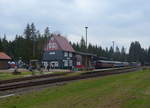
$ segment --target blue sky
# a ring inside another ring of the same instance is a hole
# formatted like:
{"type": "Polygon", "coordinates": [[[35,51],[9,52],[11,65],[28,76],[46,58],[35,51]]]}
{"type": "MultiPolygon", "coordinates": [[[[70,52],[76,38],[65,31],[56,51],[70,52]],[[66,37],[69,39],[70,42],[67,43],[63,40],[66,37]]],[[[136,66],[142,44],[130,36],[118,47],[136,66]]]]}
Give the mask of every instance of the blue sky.
{"type": "Polygon", "coordinates": [[[45,27],[49,26],[52,33],[57,31],[68,37],[67,38],[71,41],[78,42],[82,36],[85,36],[85,32],[84,27],[87,26],[89,27],[88,32],[88,42],[100,45],[104,47],[109,47],[112,45],[112,41],[116,41],[114,43],[120,47],[124,45],[127,49],[132,41],[140,41],[142,47],[147,48],[150,44],[149,39],[150,41],[150,6],[149,8],[150,1],[148,0],[91,0],[0,0],[0,36],[3,36],[3,33],[7,35],[9,40],[13,40],[16,34],[22,34],[27,23],[31,23],[34,22],[38,29],[42,32],[45,27]]]}

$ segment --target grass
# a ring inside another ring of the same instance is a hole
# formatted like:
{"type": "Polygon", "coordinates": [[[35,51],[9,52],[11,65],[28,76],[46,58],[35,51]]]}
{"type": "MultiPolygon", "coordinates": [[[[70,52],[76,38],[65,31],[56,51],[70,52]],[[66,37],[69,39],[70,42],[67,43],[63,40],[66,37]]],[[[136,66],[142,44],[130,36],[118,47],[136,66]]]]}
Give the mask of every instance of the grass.
{"type": "Polygon", "coordinates": [[[0,80],[4,80],[16,78],[24,77],[28,75],[31,75],[33,73],[29,72],[21,72],[21,74],[17,75],[15,75],[10,72],[0,72],[0,80]]]}
{"type": "MultiPolygon", "coordinates": [[[[28,71],[29,72],[21,72],[21,74],[15,75],[11,73],[13,72],[0,72],[0,80],[4,80],[17,78],[24,77],[31,75],[32,75],[32,72],[28,71]]],[[[45,74],[60,74],[65,73],[67,72],[42,72],[45,74]]],[[[41,73],[37,71],[33,72],[37,75],[41,75],[41,73]]]]}
{"type": "Polygon", "coordinates": [[[150,70],[144,70],[146,71],[142,71],[124,74],[108,76],[99,78],[94,78],[86,80],[76,81],[63,86],[59,86],[48,88],[42,91],[34,92],[27,94],[21,95],[5,98],[0,100],[0,108],[150,108],[150,101],[149,103],[150,97],[150,70]]]}

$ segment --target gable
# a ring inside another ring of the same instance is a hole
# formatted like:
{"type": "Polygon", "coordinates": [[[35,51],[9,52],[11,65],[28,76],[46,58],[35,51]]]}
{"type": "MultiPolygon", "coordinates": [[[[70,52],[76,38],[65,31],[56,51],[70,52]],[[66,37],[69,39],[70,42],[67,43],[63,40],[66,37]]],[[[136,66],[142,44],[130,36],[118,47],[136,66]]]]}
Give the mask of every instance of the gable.
{"type": "Polygon", "coordinates": [[[75,51],[72,46],[66,38],[62,36],[55,36],[56,39],[59,44],[60,48],[64,51],[75,52],[75,51]]]}
{"type": "Polygon", "coordinates": [[[48,43],[45,48],[45,51],[50,51],[59,50],[60,48],[55,38],[53,36],[49,39],[48,43]]]}
{"type": "Polygon", "coordinates": [[[47,45],[46,46],[45,51],[49,51],[60,50],[72,52],[76,52],[75,51],[72,47],[71,45],[65,37],[56,35],[55,35],[51,36],[51,38],[49,40],[47,45]]]}

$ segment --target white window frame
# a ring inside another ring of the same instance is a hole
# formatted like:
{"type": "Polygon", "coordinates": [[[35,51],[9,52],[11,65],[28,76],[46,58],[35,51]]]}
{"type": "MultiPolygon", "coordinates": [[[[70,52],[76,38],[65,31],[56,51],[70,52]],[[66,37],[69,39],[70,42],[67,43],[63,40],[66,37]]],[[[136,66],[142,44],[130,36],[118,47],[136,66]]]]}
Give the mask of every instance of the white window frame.
{"type": "Polygon", "coordinates": [[[51,55],[55,55],[56,54],[55,51],[53,51],[48,53],[51,55]]]}
{"type": "Polygon", "coordinates": [[[77,61],[77,65],[81,65],[81,62],[79,61],[77,61]]]}
{"type": "Polygon", "coordinates": [[[50,43],[48,43],[48,49],[57,49],[58,47],[56,43],[54,42],[50,43]]]}
{"type": "Polygon", "coordinates": [[[54,37],[50,37],[52,38],[49,40],[54,41],[54,37]]]}
{"type": "Polygon", "coordinates": [[[54,63],[54,67],[59,67],[59,62],[57,61],[51,61],[50,63],[51,67],[54,63]]]}
{"type": "Polygon", "coordinates": [[[71,60],[69,60],[69,66],[73,66],[73,61],[71,60]]]}
{"type": "Polygon", "coordinates": [[[69,56],[70,57],[74,56],[73,55],[70,51],[69,56]]]}
{"type": "Polygon", "coordinates": [[[68,60],[63,60],[64,64],[64,67],[67,67],[68,65],[68,60]]]}
{"type": "Polygon", "coordinates": [[[64,57],[68,57],[68,52],[64,52],[64,57]]]}

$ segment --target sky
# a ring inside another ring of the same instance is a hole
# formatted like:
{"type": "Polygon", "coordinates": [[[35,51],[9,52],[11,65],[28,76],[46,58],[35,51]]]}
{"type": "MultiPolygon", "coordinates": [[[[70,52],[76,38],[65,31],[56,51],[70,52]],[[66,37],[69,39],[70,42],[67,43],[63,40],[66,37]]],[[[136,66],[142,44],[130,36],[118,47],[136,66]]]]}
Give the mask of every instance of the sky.
{"type": "Polygon", "coordinates": [[[112,46],[112,41],[115,41],[115,45],[120,47],[124,46],[128,49],[132,41],[139,41],[144,48],[148,48],[150,44],[149,39],[150,41],[150,5],[149,7],[150,1],[148,0],[0,0],[0,35],[2,38],[5,33],[7,35],[7,39],[12,40],[14,39],[16,34],[22,34],[27,24],[34,22],[38,30],[42,31],[47,27],[49,27],[51,32],[58,32],[62,34],[67,37],[69,41],[75,42],[79,42],[82,36],[85,37],[85,26],[88,26],[88,43],[100,45],[104,48],[112,46]]]}

